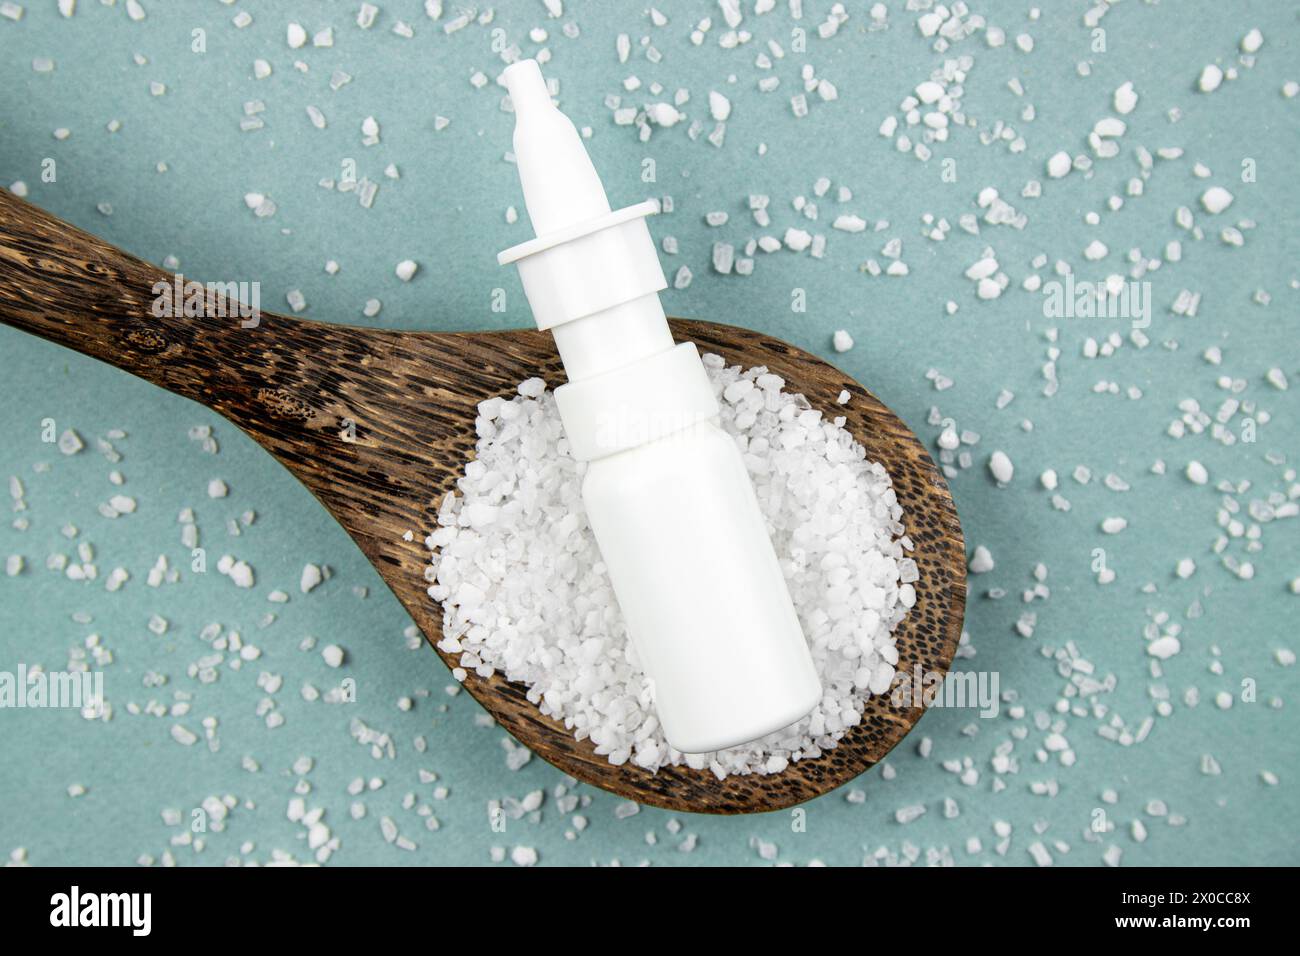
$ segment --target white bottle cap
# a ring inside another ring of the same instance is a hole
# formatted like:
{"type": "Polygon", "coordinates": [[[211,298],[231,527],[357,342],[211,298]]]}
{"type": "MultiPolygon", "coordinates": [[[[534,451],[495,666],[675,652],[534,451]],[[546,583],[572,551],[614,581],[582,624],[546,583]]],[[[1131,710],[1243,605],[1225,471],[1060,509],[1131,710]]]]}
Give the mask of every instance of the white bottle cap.
{"type": "Polygon", "coordinates": [[[536,60],[520,60],[505,69],[503,76],[515,110],[514,151],[529,216],[538,237],[499,253],[499,264],[517,263],[525,292],[539,329],[548,329],[623,304],[668,287],[644,217],[658,212],[658,202],[650,200],[612,212],[602,185],[574,124],[554,106],[536,60]]]}
{"type": "Polygon", "coordinates": [[[575,126],[553,105],[539,67],[532,59],[508,66],[503,74],[516,114],[514,148],[526,203],[537,237],[498,254],[500,264],[515,262],[538,328],[551,329],[570,381],[554,393],[573,455],[579,460],[594,460],[662,438],[718,414],[716,397],[693,343],[675,345],[657,293],[668,286],[645,217],[659,211],[653,199],[614,212],[575,126]]]}

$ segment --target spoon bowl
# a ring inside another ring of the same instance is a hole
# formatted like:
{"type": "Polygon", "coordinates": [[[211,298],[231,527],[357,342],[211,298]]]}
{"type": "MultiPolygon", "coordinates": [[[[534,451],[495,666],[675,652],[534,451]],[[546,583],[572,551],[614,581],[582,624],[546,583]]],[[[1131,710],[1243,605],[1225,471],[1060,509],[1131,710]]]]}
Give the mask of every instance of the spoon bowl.
{"type": "MultiPolygon", "coordinates": [[[[176,278],[0,190],[0,321],[117,366],[216,411],[246,432],[303,483],[351,536],[434,647],[441,638],[441,609],[427,594],[423,570],[430,556],[422,540],[435,528],[438,506],[474,453],[476,407],[485,398],[512,395],[519,382],[535,375],[557,385],[564,375],[549,333],[532,330],[471,333],[411,332],[327,324],[266,313],[241,321],[234,303],[206,287],[202,317],[154,316],[156,283],[174,284],[176,278]]],[[[847,428],[891,477],[919,571],[915,604],[896,631],[900,673],[946,674],[959,641],[965,602],[965,554],[960,526],[947,485],[917,437],[866,389],[819,358],[769,335],[705,322],[672,320],[673,334],[742,367],[765,366],[829,418],[844,415],[847,428]],[[851,395],[846,406],[836,403],[842,389],[851,395]]],[[[497,675],[484,679],[470,671],[463,686],[516,740],[571,776],[640,803],[686,812],[739,813],[779,810],[821,795],[855,777],[882,759],[918,721],[924,707],[895,705],[888,695],[867,701],[862,719],[834,748],[776,774],[716,777],[682,766],[650,772],[630,764],[615,766],[526,699],[527,688],[497,675]]],[[[449,668],[457,663],[438,651],[449,668]]]]}

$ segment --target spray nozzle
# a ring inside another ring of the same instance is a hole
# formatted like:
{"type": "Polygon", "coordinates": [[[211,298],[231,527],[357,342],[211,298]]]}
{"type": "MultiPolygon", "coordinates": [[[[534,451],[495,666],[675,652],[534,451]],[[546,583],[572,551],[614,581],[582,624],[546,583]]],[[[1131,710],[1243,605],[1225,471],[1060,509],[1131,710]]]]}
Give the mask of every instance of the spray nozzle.
{"type": "Polygon", "coordinates": [[[539,66],[534,59],[525,59],[506,67],[503,76],[515,111],[514,151],[528,213],[536,235],[541,236],[608,214],[611,208],[598,175],[572,122],[554,106],[539,66]]]}

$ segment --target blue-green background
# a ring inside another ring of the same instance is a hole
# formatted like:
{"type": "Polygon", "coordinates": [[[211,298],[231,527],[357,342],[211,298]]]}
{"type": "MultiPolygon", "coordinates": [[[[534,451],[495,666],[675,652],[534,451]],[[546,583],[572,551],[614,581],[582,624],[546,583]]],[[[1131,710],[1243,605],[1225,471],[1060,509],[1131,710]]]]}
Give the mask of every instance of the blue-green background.
{"type": "Polygon", "coordinates": [[[27,182],[32,202],[153,262],[174,254],[188,277],[261,282],[263,307],[286,312],[284,293],[300,287],[314,319],[358,324],[367,297],[383,299],[378,325],[430,329],[520,328],[531,321],[514,273],[495,266],[495,251],[531,236],[525,216],[508,226],[504,209],[520,202],[500,88],[474,89],[470,74],[498,75],[494,30],[533,53],[528,28],[545,26],[563,108],[595,132],[588,144],[615,204],[671,195],[676,209],[651,225],[681,244],[664,269],[691,266],[694,283],[665,297],[671,313],[754,327],[835,359],[931,442],[930,406],[982,435],[974,467],[951,482],[969,545],[989,546],[998,568],[972,581],[966,626],[978,655],[964,665],[995,672],[1028,710],[1024,720],[934,710],[890,759],[893,780],[876,771],[807,806],[806,832],[794,832],[789,814],[723,819],[651,811],[619,819],[616,798],[581,785],[590,825],[575,841],[550,792],[564,778],[539,759],[509,771],[500,730],[476,725],[477,704],[443,692],[452,681],[431,650],[405,647],[406,616],[347,538],[305,490],[241,433],[200,407],[63,349],[0,327],[0,473],[24,478],[30,530],[0,527],[0,555],[25,554],[26,573],[0,580],[0,669],[66,667],[67,649],[97,631],[116,657],[104,676],[115,719],[94,725],[67,711],[0,711],[0,852],[25,847],[30,862],[130,864],[142,853],[160,857],[176,833],[159,815],[228,792],[242,803],[202,852],[176,847],[181,864],[269,857],[275,848],[308,859],[302,827],[285,819],[298,755],[315,757],[307,806],[324,806],[344,863],[489,863],[489,847],[535,846],[544,862],[760,863],[753,837],[776,844],[780,862],[856,864],[874,850],[949,848],[958,862],[1027,864],[1033,840],[1071,845],[1057,863],[1096,864],[1113,841],[1128,864],[1297,863],[1295,673],[1273,660],[1277,647],[1295,648],[1300,544],[1294,520],[1265,526],[1254,581],[1237,581],[1212,555],[1221,479],[1254,482],[1242,503],[1288,486],[1269,451],[1296,462],[1298,395],[1263,383],[1272,365],[1300,384],[1296,282],[1300,240],[1296,182],[1300,100],[1279,93],[1300,71],[1294,2],[1119,4],[1105,17],[1106,53],[1091,53],[1080,4],[1045,3],[1035,23],[1028,3],[972,4],[1010,37],[995,51],[978,34],[947,54],[974,53],[964,108],[985,129],[1002,117],[1028,140],[1018,156],[961,128],[923,165],[875,133],[882,118],[940,62],[900,0],[888,0],[890,29],[871,33],[864,1],[832,40],[815,36],[831,4],[809,0],[797,25],[785,6],[758,18],[744,3],[751,43],[723,51],[717,4],[661,2],[670,24],[655,29],[641,4],[566,2],[563,20],[550,20],[540,0],[497,4],[493,23],[446,35],[413,0],[389,0],[369,33],[354,26],[356,3],[144,2],[147,19],[87,0],[65,21],[50,0],[28,2],[21,22],[0,19],[0,183],[27,182]],[[1123,321],[1044,319],[1039,297],[1018,289],[1036,253],[1069,260],[1084,277],[1124,271],[1130,247],[1154,258],[1171,237],[1184,239],[1184,260],[1154,273],[1152,345],[1091,363],[1079,357],[1083,339],[1128,331],[1123,321]],[[1065,718],[1077,765],[1038,764],[1035,714],[1051,711],[1064,685],[1045,651],[1069,642],[1119,683],[1103,701],[1133,729],[1154,709],[1150,684],[1168,687],[1175,707],[1143,743],[1126,749],[1096,736],[1097,719],[1065,718]],[[734,102],[724,149],[687,137],[685,122],[642,143],[602,105],[629,74],[666,87],[623,96],[634,106],[690,89],[689,116],[706,119],[710,88],[734,102]],[[745,205],[750,192],[771,195],[775,235],[791,224],[828,233],[827,257],[760,253],[753,277],[717,276],[709,266],[711,243],[758,236],[745,205]],[[1251,445],[1164,434],[1184,397],[1216,409],[1218,375],[1239,376],[1271,419],[1251,445]],[[257,569],[252,592],[212,572],[150,590],[144,577],[160,552],[186,566],[175,513],[194,506],[209,555],[232,551],[257,569]],[[1120,157],[1060,182],[1046,181],[1042,164],[1058,148],[1075,155],[1125,79],[1140,93],[1120,157]],[[201,686],[185,668],[209,649],[197,635],[210,620],[240,631],[264,651],[261,660],[201,686]],[[173,743],[170,719],[129,715],[125,705],[192,692],[188,728],[217,715],[221,750],[173,743]],[[77,584],[43,568],[69,520],[95,545],[101,581],[77,584]],[[115,426],[136,514],[109,522],[95,508],[115,490],[93,440],[115,426]],[[955,226],[988,184],[1031,217],[1026,230],[986,226],[977,238],[955,226]],[[1235,63],[1239,38],[1253,25],[1266,37],[1256,66],[1208,97],[1192,89],[1205,62],[1235,63]],[[1153,682],[1141,629],[1161,609],[1183,624],[1182,651],[1153,682]],[[1116,215],[1103,206],[1136,172],[1134,145],[1182,147],[1116,215]],[[997,302],[978,302],[962,273],[991,243],[1013,285],[997,302]],[[796,120],[788,104],[805,61],[838,86],[839,98],[796,120]],[[347,158],[381,187],[373,209],[317,185],[347,158]],[[547,788],[540,818],[490,831],[487,802],[547,788]],[[1013,631],[1036,562],[1048,565],[1051,594],[1028,641],[1013,631]],[[284,675],[277,702],[288,723],[269,732],[255,714],[260,670],[284,675]],[[909,277],[873,278],[859,269],[892,236],[902,237],[909,277]],[[770,37],[785,47],[778,92],[758,93],[755,57],[770,37]],[[394,737],[396,759],[376,760],[348,735],[354,716],[394,737]],[[358,704],[305,703],[300,685],[328,686],[345,673],[358,681],[358,704]],[[42,418],[79,430],[89,447],[71,459],[39,441],[42,418]],[[1020,726],[1019,770],[995,793],[988,758],[1020,726]],[[1083,839],[1104,788],[1117,789],[1113,832],[1096,844],[1083,839]],[[286,47],[287,21],[336,30],[333,49],[286,47]],[[1060,395],[1041,396],[1047,327],[1060,328],[1060,395]],[[789,207],[822,174],[834,181],[815,225],[789,207]],[[364,821],[348,818],[348,780],[382,776],[364,821]],[[828,229],[839,210],[890,221],[889,230],[852,236],[828,229]],[[1196,197],[1214,182],[1238,197],[1218,224],[1201,214],[1196,197]],[[1018,468],[1010,488],[996,488],[983,465],[993,448],[1006,449],[1018,468]],[[306,634],[347,648],[344,672],[297,648],[306,634]],[[1035,479],[1053,466],[1074,509],[1056,512],[1035,479]],[[309,596],[296,589],[303,562],[328,563],[334,576],[309,596]],[[1259,699],[1221,712],[1211,698],[1251,679],[1259,699]],[[1197,243],[1172,223],[1176,206],[1193,206],[1208,235],[1197,243]],[[962,786],[940,761],[970,757],[982,773],[977,786],[962,786]],[[406,854],[381,840],[383,813],[420,845],[406,854]],[[209,457],[186,434],[197,423],[213,424],[221,453],[209,457]],[[439,832],[399,805],[408,791],[434,806],[439,832]],[[1182,287],[1203,293],[1195,319],[1167,312],[1182,287]],[[1219,227],[1254,218],[1244,249],[1221,244],[1219,227]],[[244,101],[265,100],[264,130],[240,132],[244,101]],[[1141,387],[1142,400],[1091,393],[1098,378],[1141,387]],[[279,212],[257,220],[242,202],[250,190],[271,195],[279,212]],[[954,223],[946,242],[921,237],[924,212],[954,223]],[[1180,476],[1190,457],[1207,463],[1212,484],[1196,488],[1180,476]],[[253,507],[259,518],[240,538],[227,538],[225,520],[253,507]],[[1119,578],[1103,588],[1089,569],[1098,546],[1119,578]],[[133,574],[122,592],[105,594],[102,578],[119,563],[133,574]],[[1086,264],[1080,251],[1095,236],[1111,248],[1106,262],[1086,264]],[[1177,828],[1143,810],[1155,798],[1188,821],[1177,828]],[[1015,827],[1007,854],[994,854],[994,819],[1015,827]],[[1125,514],[1129,530],[1109,538],[1097,526],[1106,515],[1125,514]],[[434,801],[418,769],[434,770],[451,795],[434,801]],[[374,114],[383,142],[361,146],[360,122],[374,114]],[[830,333],[850,329],[856,348],[834,356],[830,333]],[[902,826],[893,811],[918,802],[929,812],[902,826]],[[794,25],[810,32],[808,54],[790,53],[794,25]],[[422,267],[405,286],[392,269],[407,257],[422,267]],[[618,65],[615,35],[631,34],[632,61],[618,65]],[[957,383],[938,393],[924,375],[933,366],[957,383]],[[715,25],[699,48],[688,33],[706,15],[715,25]],[[1188,582],[1171,574],[1183,555],[1200,565],[1188,582]],[[1056,798],[1030,794],[1031,781],[1058,780],[1056,798]],[[1108,471],[1133,483],[1123,494],[1099,484],[1108,471]],[[210,477],[228,481],[230,498],[207,498],[210,477]],[[172,622],[163,638],[145,628],[154,612],[172,622]],[[1080,463],[1095,472],[1086,488],[1066,476],[1080,463]],[[355,78],[337,93],[327,83],[335,67],[355,78]],[[1028,56],[1009,41],[1024,29],[1036,39],[1028,56]],[[638,41],[648,34],[664,60],[649,63],[638,41]],[[399,16],[417,30],[410,41],[389,32],[399,16]],[[1032,178],[1045,180],[1042,199],[1019,197],[1032,178]],[[790,311],[794,287],[807,290],[807,313],[790,311]],[[1215,755],[1223,775],[1202,775],[1201,754],[1215,755]],[[242,6],[256,21],[242,32],[229,22],[242,6]],[[141,685],[149,669],[170,676],[162,689],[141,685]],[[956,159],[957,182],[942,181],[940,159],[956,159]],[[732,215],[720,230],[702,221],[711,209],[732,215]],[[191,52],[193,29],[206,29],[207,53],[191,52]],[[657,183],[640,182],[643,159],[655,159],[657,183]],[[1222,368],[1201,360],[1208,345],[1223,348],[1222,368]],[[252,79],[256,57],[274,65],[271,78],[252,79]],[[309,124],[308,103],[326,113],[327,130],[309,124]],[[293,594],[283,608],[264,599],[277,586],[293,594]],[[507,289],[507,312],[490,310],[495,288],[507,289]],[[41,182],[43,159],[56,160],[57,182],[41,182]],[[942,797],[957,799],[961,816],[944,819],[942,797]],[[1018,396],[1005,411],[993,404],[1002,387],[1018,396]],[[855,197],[841,209],[832,197],[842,183],[855,197]],[[43,55],[57,62],[49,75],[30,68],[43,55]],[[1146,820],[1146,842],[1131,838],[1134,818],[1146,820]],[[1190,686],[1202,692],[1197,709],[1181,702],[1190,686]],[[395,701],[427,689],[407,713],[395,701]],[[1247,156],[1258,180],[1240,182],[1247,156]],[[1171,474],[1147,473],[1159,456],[1171,474]]]}

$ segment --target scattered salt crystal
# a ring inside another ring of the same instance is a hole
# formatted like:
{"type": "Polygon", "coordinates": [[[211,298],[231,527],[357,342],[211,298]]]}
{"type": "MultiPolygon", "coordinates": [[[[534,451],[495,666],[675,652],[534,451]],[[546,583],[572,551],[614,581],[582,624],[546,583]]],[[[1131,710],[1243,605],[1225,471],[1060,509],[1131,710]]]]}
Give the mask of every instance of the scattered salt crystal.
{"type": "Polygon", "coordinates": [[[191,746],[198,741],[198,736],[180,724],[174,724],[170,732],[173,740],[185,746],[191,746]]]}
{"type": "Polygon", "coordinates": [[[65,455],[73,455],[78,453],[84,448],[84,444],[76,431],[72,429],[67,429],[60,436],[58,440],[58,447],[61,453],[65,455]]]}
{"type": "Polygon", "coordinates": [[[842,353],[851,350],[854,345],[854,341],[849,332],[843,329],[838,329],[833,336],[833,346],[836,352],[842,353]]]}
{"type": "Polygon", "coordinates": [[[539,859],[539,854],[535,848],[523,846],[516,846],[511,850],[510,855],[512,862],[519,866],[530,867],[536,864],[539,859]]]}
{"type": "Polygon", "coordinates": [[[1201,197],[1201,202],[1206,211],[1212,214],[1217,214],[1225,210],[1233,201],[1234,197],[1228,190],[1220,186],[1214,186],[1205,191],[1201,197]]]}
{"type": "Polygon", "coordinates": [[[647,105],[645,112],[648,119],[657,125],[664,127],[670,127],[674,125],[682,118],[682,114],[671,104],[662,102],[647,105]]]}
{"type": "Polygon", "coordinates": [[[1147,647],[1148,654],[1160,660],[1165,660],[1179,653],[1181,649],[1181,644],[1178,638],[1167,633],[1149,643],[1147,647]]]}
{"type": "Polygon", "coordinates": [[[802,251],[808,248],[812,240],[811,234],[804,230],[793,228],[788,228],[785,233],[783,240],[785,246],[793,251],[802,251]]]}
{"type": "Polygon", "coordinates": [[[993,570],[995,566],[994,560],[991,553],[988,548],[982,545],[976,547],[968,565],[969,570],[973,574],[979,574],[986,573],[993,570]]]}
{"type": "Polygon", "coordinates": [[[709,96],[709,103],[710,113],[713,119],[717,122],[724,122],[729,118],[732,108],[730,100],[724,95],[716,91],[710,91],[709,96]]]}
{"type": "Polygon", "coordinates": [[[410,259],[406,259],[399,262],[395,268],[395,274],[401,281],[406,282],[410,281],[415,274],[418,268],[417,263],[410,259]]]}
{"type": "Polygon", "coordinates": [[[300,591],[305,594],[308,593],[321,583],[323,576],[321,568],[317,565],[312,563],[307,563],[303,568],[300,577],[300,591]]]}
{"type": "Polygon", "coordinates": [[[232,581],[237,587],[246,588],[251,588],[255,582],[254,574],[252,568],[244,560],[239,560],[232,563],[227,572],[232,581]]]}
{"type": "Polygon", "coordinates": [[[926,805],[917,803],[899,808],[895,813],[895,818],[898,823],[903,824],[908,824],[918,819],[926,813],[926,805]]]}
{"type": "Polygon", "coordinates": [[[997,483],[1001,486],[1005,485],[1012,480],[1014,473],[1014,467],[1009,457],[1001,449],[992,453],[988,463],[989,471],[997,483]]]}
{"type": "Polygon", "coordinates": [[[1126,116],[1137,106],[1138,97],[1133,88],[1133,84],[1130,80],[1117,88],[1113,95],[1113,105],[1116,112],[1126,116]]]}

